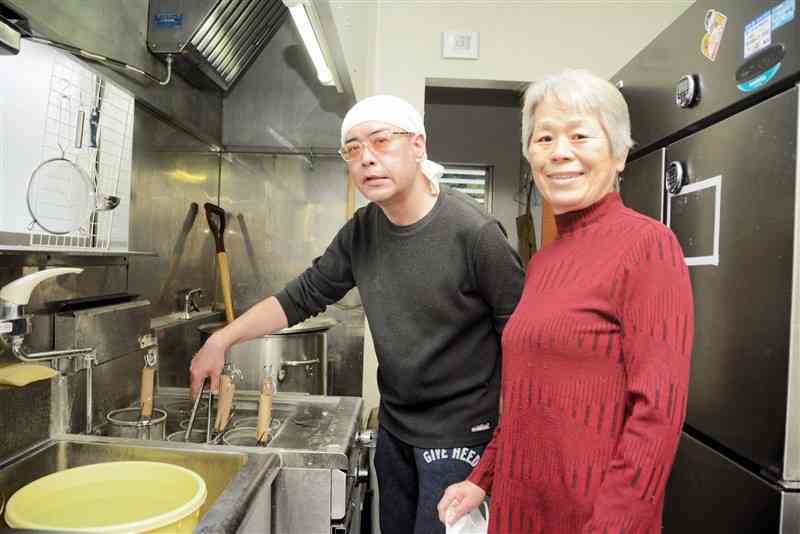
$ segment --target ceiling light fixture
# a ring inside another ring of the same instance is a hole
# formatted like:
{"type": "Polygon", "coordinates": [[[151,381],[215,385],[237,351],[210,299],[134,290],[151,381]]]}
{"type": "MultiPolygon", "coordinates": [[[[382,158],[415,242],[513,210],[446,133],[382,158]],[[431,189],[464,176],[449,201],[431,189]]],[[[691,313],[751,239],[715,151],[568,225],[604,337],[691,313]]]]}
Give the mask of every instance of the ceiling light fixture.
{"type": "Polygon", "coordinates": [[[325,86],[336,86],[338,92],[342,92],[341,85],[334,69],[329,68],[332,63],[316,9],[313,0],[281,0],[288,8],[302,39],[306,49],[316,69],[319,81],[325,86]]]}

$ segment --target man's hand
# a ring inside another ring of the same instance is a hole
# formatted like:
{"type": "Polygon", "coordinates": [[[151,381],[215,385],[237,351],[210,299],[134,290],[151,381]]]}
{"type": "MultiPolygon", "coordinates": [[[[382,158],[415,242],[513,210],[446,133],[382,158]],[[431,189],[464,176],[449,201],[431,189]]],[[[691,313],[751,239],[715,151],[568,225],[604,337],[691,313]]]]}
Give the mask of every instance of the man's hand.
{"type": "Polygon", "coordinates": [[[203,380],[207,377],[211,378],[210,388],[213,393],[217,392],[221,373],[225,359],[225,352],[227,347],[222,344],[217,336],[212,335],[195,355],[192,360],[190,367],[190,372],[191,394],[193,399],[197,397],[203,384],[203,380]]]}
{"type": "Polygon", "coordinates": [[[459,483],[451,485],[446,489],[444,494],[437,507],[439,518],[441,522],[447,525],[451,525],[457,521],[467,513],[481,504],[486,496],[486,492],[474,483],[468,481],[464,481],[459,483]]]}

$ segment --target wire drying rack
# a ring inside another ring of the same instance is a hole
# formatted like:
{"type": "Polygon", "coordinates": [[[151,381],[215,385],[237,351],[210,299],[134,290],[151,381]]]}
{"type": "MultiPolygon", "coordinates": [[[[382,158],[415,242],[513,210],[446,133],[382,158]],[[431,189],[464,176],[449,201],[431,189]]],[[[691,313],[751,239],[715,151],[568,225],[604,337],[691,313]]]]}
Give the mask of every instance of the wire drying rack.
{"type": "MultiPolygon", "coordinates": [[[[131,178],[134,100],[131,95],[78,62],[66,56],[59,55],[53,63],[42,150],[42,162],[55,158],[63,158],[73,163],[86,173],[97,197],[111,195],[120,197],[126,210],[131,178]]],[[[83,208],[69,197],[73,188],[69,182],[72,178],[49,175],[42,181],[43,187],[28,199],[36,216],[29,225],[30,245],[36,247],[66,249],[110,249],[113,236],[122,232],[127,241],[127,228],[115,228],[115,219],[127,227],[127,218],[117,216],[118,209],[104,210],[89,209],[87,217],[74,212],[83,208]],[[81,220],[64,233],[56,234],[45,229],[77,218],[81,220]]]]}

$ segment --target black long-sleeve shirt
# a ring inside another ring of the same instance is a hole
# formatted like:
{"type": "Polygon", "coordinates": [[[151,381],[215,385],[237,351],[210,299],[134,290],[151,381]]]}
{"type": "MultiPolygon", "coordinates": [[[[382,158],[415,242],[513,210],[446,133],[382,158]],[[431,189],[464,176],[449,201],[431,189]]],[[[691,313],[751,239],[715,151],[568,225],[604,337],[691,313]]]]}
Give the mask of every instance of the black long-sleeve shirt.
{"type": "Polygon", "coordinates": [[[378,383],[381,396],[380,422],[396,437],[416,447],[468,446],[488,442],[497,423],[500,379],[500,335],[521,294],[525,275],[518,256],[509,243],[501,225],[468,196],[444,187],[433,208],[423,219],[409,226],[393,225],[377,205],[371,204],[360,209],[338,233],[323,255],[276,296],[292,325],[323,311],[326,306],[340,300],[354,285],[358,287],[373,337],[378,360],[378,383]]]}

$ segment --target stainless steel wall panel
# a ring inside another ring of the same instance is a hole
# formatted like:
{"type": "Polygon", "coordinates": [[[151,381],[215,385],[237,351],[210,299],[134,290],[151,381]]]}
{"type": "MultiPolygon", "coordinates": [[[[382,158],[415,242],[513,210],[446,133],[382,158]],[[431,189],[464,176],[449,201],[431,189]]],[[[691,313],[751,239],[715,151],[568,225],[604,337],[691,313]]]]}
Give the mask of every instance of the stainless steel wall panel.
{"type": "Polygon", "coordinates": [[[158,257],[130,257],[130,291],[139,294],[151,302],[154,316],[161,316],[175,311],[175,292],[185,288],[203,288],[209,304],[215,291],[216,279],[214,264],[215,252],[213,238],[209,232],[202,207],[205,202],[217,203],[219,182],[219,153],[208,152],[208,146],[171,127],[148,112],[137,108],[134,132],[133,183],[132,189],[130,242],[133,249],[155,251],[158,257]],[[192,211],[191,202],[197,203],[197,211],[192,211]]]}
{"type": "Polygon", "coordinates": [[[162,325],[153,325],[158,344],[159,357],[158,378],[158,386],[179,387],[189,387],[189,375],[188,370],[195,352],[202,346],[202,336],[197,327],[210,322],[224,321],[224,313],[220,311],[209,314],[197,314],[197,317],[189,320],[175,320],[162,325]]]}
{"type": "Polygon", "coordinates": [[[323,253],[345,221],[347,179],[342,161],[331,158],[315,158],[311,169],[305,157],[240,154],[226,154],[223,163],[220,195],[221,205],[229,215],[228,229],[225,240],[229,257],[236,309],[245,309],[278,290],[308,267],[313,259],[323,253]]]}
{"type": "MultiPolygon", "coordinates": [[[[322,254],[346,220],[347,179],[343,162],[339,159],[250,154],[226,154],[222,164],[221,205],[229,215],[228,228],[225,239],[232,279],[234,306],[241,313],[264,298],[277,292],[309,266],[314,258],[322,254]]],[[[363,311],[357,291],[353,290],[335,307],[331,307],[327,315],[346,320],[348,326],[336,326],[328,332],[328,345],[335,348],[335,362],[329,361],[329,377],[334,376],[336,381],[329,393],[356,395],[361,394],[361,360],[363,356],[363,311]]]]}
{"type": "Polygon", "coordinates": [[[228,147],[243,146],[272,148],[287,151],[315,148],[339,149],[339,132],[342,119],[353,102],[352,96],[337,93],[336,88],[322,86],[293,23],[287,20],[277,30],[270,42],[262,51],[236,85],[227,95],[223,103],[223,143],[228,147]]]}
{"type": "Polygon", "coordinates": [[[620,194],[626,206],[659,221],[664,221],[664,167],[665,149],[660,149],[634,161],[628,162],[620,178],[620,194]]]}
{"type": "Polygon", "coordinates": [[[688,173],[688,186],[719,176],[721,205],[718,234],[714,233],[714,214],[694,209],[695,203],[704,199],[700,191],[669,199],[673,227],[686,255],[706,245],[697,242],[704,235],[718,235],[719,264],[690,265],[695,305],[695,336],[686,424],[748,459],[771,470],[777,478],[784,478],[784,444],[786,429],[790,326],[793,296],[793,268],[797,135],[797,91],[792,89],[668,147],[666,160],[684,162],[688,173]],[[692,221],[703,222],[693,227],[692,221]]]}
{"type": "MultiPolygon", "coordinates": [[[[340,324],[328,331],[328,377],[327,381],[330,394],[348,396],[362,396],[363,374],[364,315],[361,305],[351,307],[345,303],[340,303],[329,307],[325,314],[337,320],[340,324]]],[[[356,290],[347,296],[358,302],[359,296],[356,290]]]]}
{"type": "Polygon", "coordinates": [[[632,124],[632,135],[638,143],[633,152],[645,151],[653,145],[663,146],[665,139],[679,137],[774,93],[774,89],[784,86],[797,78],[800,67],[800,45],[798,41],[797,20],[769,29],[768,36],[772,43],[781,43],[786,51],[779,70],[769,82],[756,91],[744,92],[737,88],[736,71],[744,61],[745,27],[781,2],[773,0],[698,0],[613,77],[612,82],[624,82],[623,92],[629,105],[632,124]],[[705,34],[704,21],[707,13],[712,8],[728,17],[716,57],[712,62],[701,53],[701,42],[705,34]],[[682,75],[698,74],[701,94],[698,104],[689,108],[679,108],[675,103],[675,87],[682,75]]]}

